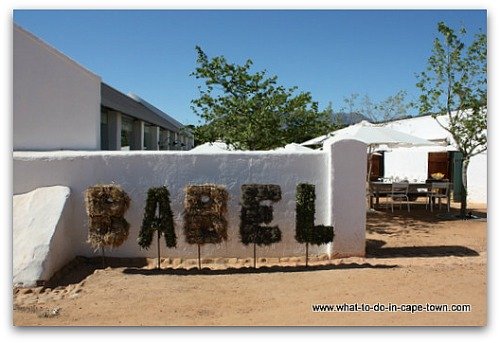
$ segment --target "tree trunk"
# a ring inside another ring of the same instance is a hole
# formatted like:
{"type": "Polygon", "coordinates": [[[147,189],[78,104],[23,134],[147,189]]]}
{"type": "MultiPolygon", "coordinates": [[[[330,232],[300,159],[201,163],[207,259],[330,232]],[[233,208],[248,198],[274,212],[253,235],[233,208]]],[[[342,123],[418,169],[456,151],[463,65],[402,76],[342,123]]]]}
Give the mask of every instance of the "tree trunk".
{"type": "Polygon", "coordinates": [[[253,255],[254,269],[256,269],[256,243],[254,243],[253,246],[253,255]]]}
{"type": "Polygon", "coordinates": [[[366,180],[368,184],[371,180],[372,162],[372,158],[373,154],[372,150],[372,146],[370,144],[369,148],[368,159],[368,169],[367,178],[366,180]]]}
{"type": "Polygon", "coordinates": [[[198,244],[198,269],[201,270],[201,253],[200,244],[198,244]]]}
{"type": "Polygon", "coordinates": [[[161,269],[160,252],[160,230],[157,230],[157,269],[161,269]]]}
{"type": "Polygon", "coordinates": [[[310,243],[306,242],[306,261],[305,259],[306,264],[305,262],[306,268],[308,265],[308,252],[309,244],[310,243]]]}
{"type": "Polygon", "coordinates": [[[464,156],[464,158],[462,162],[462,195],[461,200],[460,217],[465,218],[467,214],[467,172],[470,159],[468,156],[464,156]]]}
{"type": "Polygon", "coordinates": [[[106,263],[105,252],[104,246],[101,246],[101,252],[102,268],[104,269],[106,267],[106,263]]]}

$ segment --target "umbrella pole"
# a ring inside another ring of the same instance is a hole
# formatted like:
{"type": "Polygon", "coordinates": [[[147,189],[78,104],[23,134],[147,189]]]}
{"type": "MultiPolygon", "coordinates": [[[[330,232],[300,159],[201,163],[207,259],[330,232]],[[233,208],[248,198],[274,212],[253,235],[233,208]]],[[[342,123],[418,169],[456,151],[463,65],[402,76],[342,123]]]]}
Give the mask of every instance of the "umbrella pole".
{"type": "Polygon", "coordinates": [[[368,167],[369,165],[367,179],[368,184],[369,184],[371,176],[372,166],[372,153],[373,155],[372,147],[373,146],[369,145],[368,162],[368,167]]]}
{"type": "Polygon", "coordinates": [[[368,196],[367,205],[368,209],[372,208],[371,207],[371,201],[370,188],[370,184],[372,165],[372,153],[373,155],[372,149],[372,145],[369,145],[368,160],[368,171],[366,183],[366,195],[368,196]]]}

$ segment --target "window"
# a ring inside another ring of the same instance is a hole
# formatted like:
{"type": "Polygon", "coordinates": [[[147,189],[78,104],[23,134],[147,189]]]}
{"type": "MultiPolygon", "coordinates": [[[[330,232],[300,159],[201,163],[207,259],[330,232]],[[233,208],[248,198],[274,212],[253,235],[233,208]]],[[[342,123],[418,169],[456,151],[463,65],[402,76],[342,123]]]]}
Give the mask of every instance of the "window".
{"type": "Polygon", "coordinates": [[[122,119],[121,138],[121,150],[130,150],[130,146],[132,138],[133,123],[133,119],[132,118],[125,115],[122,115],[122,119]]]}
{"type": "Polygon", "coordinates": [[[167,130],[162,128],[160,128],[159,145],[159,149],[162,150],[169,150],[169,135],[167,130]]]}
{"type": "Polygon", "coordinates": [[[148,123],[145,123],[144,128],[144,140],[143,145],[146,151],[147,150],[156,150],[155,134],[156,127],[148,123]]]}
{"type": "Polygon", "coordinates": [[[101,119],[100,126],[101,150],[109,150],[109,144],[108,125],[108,113],[106,109],[105,108],[101,108],[101,119]]]}

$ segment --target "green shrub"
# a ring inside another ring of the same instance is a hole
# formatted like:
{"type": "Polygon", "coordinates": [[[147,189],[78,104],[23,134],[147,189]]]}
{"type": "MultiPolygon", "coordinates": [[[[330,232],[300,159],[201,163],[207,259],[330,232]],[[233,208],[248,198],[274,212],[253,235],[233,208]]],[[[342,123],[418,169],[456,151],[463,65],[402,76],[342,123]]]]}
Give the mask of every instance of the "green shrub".
{"type": "Polygon", "coordinates": [[[259,245],[269,245],[281,241],[281,232],[278,226],[268,227],[270,226],[261,226],[262,223],[267,224],[273,220],[273,209],[272,205],[264,205],[260,202],[267,200],[274,202],[281,200],[281,189],[279,185],[246,184],[241,186],[242,192],[242,198],[240,222],[240,232],[241,242],[246,245],[251,243],[259,245]]]}
{"type": "Polygon", "coordinates": [[[148,189],[147,197],[142,224],[138,239],[138,243],[141,248],[148,249],[151,245],[154,233],[157,232],[159,236],[163,234],[168,248],[176,247],[176,237],[173,218],[170,201],[170,195],[167,187],[163,186],[162,187],[152,188],[148,189]]]}
{"type": "Polygon", "coordinates": [[[332,226],[319,225],[315,226],[314,224],[315,218],[315,201],[316,197],[315,192],[315,185],[302,183],[297,185],[296,194],[296,232],[295,239],[300,243],[306,243],[306,266],[308,259],[308,244],[319,245],[325,244],[333,241],[334,237],[334,231],[332,226]]]}

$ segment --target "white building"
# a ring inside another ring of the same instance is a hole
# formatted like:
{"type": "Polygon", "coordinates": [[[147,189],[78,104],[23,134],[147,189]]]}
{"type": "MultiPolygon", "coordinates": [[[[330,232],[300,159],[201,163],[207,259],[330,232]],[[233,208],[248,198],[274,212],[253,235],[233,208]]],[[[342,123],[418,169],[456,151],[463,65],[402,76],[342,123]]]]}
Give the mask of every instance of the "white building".
{"type": "Polygon", "coordinates": [[[100,150],[100,90],[101,78],[89,71],[18,26],[14,25],[13,39],[13,150],[100,150]]]}
{"type": "MultiPolygon", "coordinates": [[[[459,201],[459,189],[456,185],[461,185],[461,156],[450,133],[443,128],[430,116],[417,117],[389,122],[384,125],[393,129],[433,141],[438,142],[448,141],[451,145],[445,146],[433,146],[406,148],[397,148],[384,151],[381,159],[380,174],[389,178],[394,177],[405,178],[411,181],[423,181],[429,179],[432,173],[440,172],[454,184],[454,200],[459,201]]],[[[472,157],[468,170],[468,202],[487,203],[487,151],[472,157]]],[[[446,125],[448,120],[446,114],[437,118],[442,123],[446,125]]]]}
{"type": "Polygon", "coordinates": [[[15,24],[13,30],[13,150],[188,150],[194,146],[193,136],[177,121],[136,95],[126,95],[106,84],[101,82],[101,77],[89,71],[71,59],[15,24]]]}

